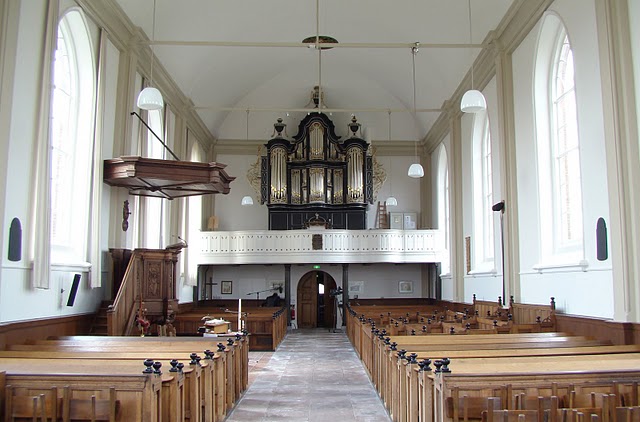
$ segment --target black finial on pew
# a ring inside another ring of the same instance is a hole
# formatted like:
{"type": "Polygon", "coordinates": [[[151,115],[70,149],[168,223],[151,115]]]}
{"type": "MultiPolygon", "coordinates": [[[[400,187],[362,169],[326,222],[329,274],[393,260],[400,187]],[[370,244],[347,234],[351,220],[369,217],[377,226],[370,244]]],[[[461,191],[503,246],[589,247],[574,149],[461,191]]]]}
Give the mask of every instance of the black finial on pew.
{"type": "Polygon", "coordinates": [[[551,301],[550,306],[551,304],[551,309],[554,310],[556,309],[556,306],[555,297],[550,297],[551,301]]]}
{"type": "Polygon", "coordinates": [[[420,320],[421,323],[424,323],[425,321],[424,317],[421,317],[420,320]]]}
{"type": "Polygon", "coordinates": [[[465,307],[464,310],[464,314],[467,315],[469,314],[469,312],[468,308],[465,307]]]}
{"type": "Polygon", "coordinates": [[[435,373],[439,373],[441,372],[441,368],[443,365],[443,364],[442,360],[435,360],[433,363],[436,368],[435,373]]]}
{"type": "Polygon", "coordinates": [[[476,295],[474,292],[473,297],[473,301],[475,304],[476,299],[476,295]]]}
{"type": "Polygon", "coordinates": [[[399,325],[398,321],[395,322],[395,327],[398,327],[399,325]]]}
{"type": "Polygon", "coordinates": [[[408,313],[406,313],[406,317],[409,317],[411,315],[408,313]]]}
{"type": "Polygon", "coordinates": [[[429,318],[428,317],[427,324],[428,325],[430,325],[432,320],[429,318]]]}
{"type": "Polygon", "coordinates": [[[203,351],[203,352],[205,356],[204,358],[205,360],[209,360],[213,359],[213,357],[214,353],[209,349],[207,349],[203,351]]]}
{"type": "Polygon", "coordinates": [[[391,338],[389,337],[385,337],[384,341],[385,345],[390,345],[391,343],[391,338]]]}
{"type": "Polygon", "coordinates": [[[478,316],[479,316],[479,310],[476,309],[475,311],[475,315],[478,316]]]}
{"type": "Polygon", "coordinates": [[[406,355],[405,357],[407,351],[405,349],[401,349],[397,354],[399,359],[404,360],[406,359],[406,355]]]}
{"type": "Polygon", "coordinates": [[[449,334],[453,335],[454,333],[455,335],[455,328],[452,326],[451,325],[449,332],[449,334]]]}
{"type": "Polygon", "coordinates": [[[536,322],[539,323],[541,323],[541,316],[537,316],[536,318],[536,322]]]}
{"type": "Polygon", "coordinates": [[[412,353],[409,355],[408,362],[410,364],[416,364],[418,363],[416,359],[417,357],[417,353],[412,353]]]}
{"type": "Polygon", "coordinates": [[[445,319],[445,315],[441,315],[440,318],[441,321],[444,321],[445,319]]]}
{"type": "Polygon", "coordinates": [[[466,330],[470,330],[471,326],[471,325],[470,323],[466,323],[465,328],[466,326],[466,330]]]}
{"type": "Polygon", "coordinates": [[[238,342],[242,337],[242,335],[238,333],[236,333],[235,337],[238,342]]]}
{"type": "Polygon", "coordinates": [[[490,317],[491,315],[491,313],[488,309],[487,311],[487,317],[490,317]]]}
{"type": "Polygon", "coordinates": [[[426,325],[423,325],[422,328],[422,332],[426,332],[427,330],[427,329],[426,325]]]}
{"type": "Polygon", "coordinates": [[[390,345],[390,349],[391,351],[395,351],[397,350],[396,345],[397,347],[397,343],[395,342],[391,342],[390,345]]]}
{"type": "Polygon", "coordinates": [[[418,363],[421,372],[429,372],[432,370],[430,366],[431,362],[431,360],[429,359],[424,359],[418,363]]]}
{"type": "Polygon", "coordinates": [[[248,335],[248,331],[245,329],[243,329],[242,332],[243,336],[247,337],[246,336],[248,335]]]}
{"type": "Polygon", "coordinates": [[[502,317],[502,311],[498,311],[497,313],[498,317],[502,317]]]}
{"type": "Polygon", "coordinates": [[[462,318],[462,320],[467,320],[468,317],[467,314],[464,314],[462,318]]]}
{"type": "Polygon", "coordinates": [[[444,373],[450,373],[451,371],[448,366],[450,363],[450,359],[445,357],[441,360],[442,364],[440,371],[444,373]]]}
{"type": "Polygon", "coordinates": [[[503,305],[502,298],[502,296],[498,296],[498,305],[501,306],[503,305]]]}
{"type": "Polygon", "coordinates": [[[418,317],[420,316],[420,312],[418,310],[416,313],[417,318],[418,317]]]}
{"type": "Polygon", "coordinates": [[[415,329],[412,329],[411,331],[411,335],[414,336],[416,335],[416,333],[415,329]]]}
{"type": "Polygon", "coordinates": [[[217,344],[218,350],[216,351],[220,352],[224,352],[226,348],[227,347],[223,345],[225,344],[219,343],[217,344]]]}
{"type": "Polygon", "coordinates": [[[513,316],[510,312],[507,316],[508,317],[508,321],[512,321],[513,320],[513,316]]]}
{"type": "Polygon", "coordinates": [[[198,364],[198,361],[196,360],[198,356],[197,353],[192,353],[191,352],[190,357],[191,360],[189,364],[191,365],[195,365],[198,364]]]}
{"type": "Polygon", "coordinates": [[[152,359],[147,359],[143,361],[143,362],[145,369],[142,373],[147,374],[153,373],[153,371],[152,367],[154,363],[154,360],[152,359]]]}
{"type": "Polygon", "coordinates": [[[389,312],[386,314],[390,317],[391,316],[391,312],[389,312]]]}
{"type": "Polygon", "coordinates": [[[170,361],[171,369],[170,368],[169,372],[178,372],[177,366],[179,362],[177,359],[173,359],[170,361]]]}
{"type": "Polygon", "coordinates": [[[493,322],[493,327],[497,327],[498,326],[498,322],[499,321],[495,320],[493,322]]]}
{"type": "Polygon", "coordinates": [[[183,372],[184,364],[185,363],[179,362],[177,365],[178,372],[182,373],[183,372]]]}
{"type": "Polygon", "coordinates": [[[154,374],[159,375],[163,374],[162,373],[160,369],[162,366],[162,362],[158,361],[153,362],[154,374]]]}
{"type": "Polygon", "coordinates": [[[228,346],[232,346],[234,344],[234,340],[231,338],[230,337],[227,341],[228,346]]]}
{"type": "Polygon", "coordinates": [[[510,307],[512,307],[514,303],[514,297],[512,294],[510,297],[510,307]]]}

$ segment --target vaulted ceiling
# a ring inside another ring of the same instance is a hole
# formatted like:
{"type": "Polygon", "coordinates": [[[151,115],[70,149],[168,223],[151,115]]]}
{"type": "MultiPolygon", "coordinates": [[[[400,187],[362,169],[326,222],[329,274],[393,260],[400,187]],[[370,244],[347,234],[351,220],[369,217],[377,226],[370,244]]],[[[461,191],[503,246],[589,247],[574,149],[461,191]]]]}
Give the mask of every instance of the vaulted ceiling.
{"type": "Polygon", "coordinates": [[[468,0],[159,0],[155,0],[155,29],[153,24],[154,0],[116,0],[133,24],[141,27],[152,41],[154,52],[162,65],[185,95],[191,99],[200,117],[214,137],[220,140],[265,140],[271,137],[275,120],[281,116],[289,126],[288,133],[293,135],[305,107],[310,107],[310,96],[314,86],[321,85],[326,108],[331,112],[338,132],[347,135],[346,124],[354,113],[364,129],[364,137],[373,140],[395,140],[414,141],[424,138],[440,113],[440,109],[464,78],[488,33],[497,27],[515,0],[471,0],[471,39],[468,0]],[[335,38],[339,44],[337,48],[320,50],[306,46],[301,40],[318,34],[335,38]],[[415,58],[415,105],[418,112],[414,117],[413,53],[412,46],[417,42],[421,43],[415,58]]]}

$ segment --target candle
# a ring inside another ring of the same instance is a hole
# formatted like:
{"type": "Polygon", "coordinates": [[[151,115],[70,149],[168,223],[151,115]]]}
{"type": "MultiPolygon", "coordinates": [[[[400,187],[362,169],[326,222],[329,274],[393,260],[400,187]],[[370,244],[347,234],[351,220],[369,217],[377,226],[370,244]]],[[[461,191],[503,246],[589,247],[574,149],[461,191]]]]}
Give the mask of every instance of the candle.
{"type": "Polygon", "coordinates": [[[238,319],[237,330],[238,332],[242,330],[241,321],[242,310],[241,305],[241,299],[238,299],[239,302],[238,307],[238,319]]]}

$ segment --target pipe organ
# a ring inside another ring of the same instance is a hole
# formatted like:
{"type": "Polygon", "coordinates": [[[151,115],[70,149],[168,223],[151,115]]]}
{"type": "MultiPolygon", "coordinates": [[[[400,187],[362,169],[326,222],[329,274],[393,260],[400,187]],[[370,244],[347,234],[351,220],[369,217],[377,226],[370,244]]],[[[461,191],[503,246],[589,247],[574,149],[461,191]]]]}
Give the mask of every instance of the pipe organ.
{"type": "Polygon", "coordinates": [[[351,229],[366,229],[366,213],[368,205],[373,203],[373,163],[368,143],[358,136],[359,125],[354,116],[349,126],[351,133],[344,141],[336,134],[333,122],[323,113],[311,112],[299,124],[297,133],[292,140],[285,139],[282,134],[285,126],[281,119],[274,125],[276,136],[266,144],[267,152],[260,162],[261,203],[266,204],[269,209],[269,229],[276,230],[305,228],[305,223],[318,216],[323,218],[332,228],[351,229]]]}

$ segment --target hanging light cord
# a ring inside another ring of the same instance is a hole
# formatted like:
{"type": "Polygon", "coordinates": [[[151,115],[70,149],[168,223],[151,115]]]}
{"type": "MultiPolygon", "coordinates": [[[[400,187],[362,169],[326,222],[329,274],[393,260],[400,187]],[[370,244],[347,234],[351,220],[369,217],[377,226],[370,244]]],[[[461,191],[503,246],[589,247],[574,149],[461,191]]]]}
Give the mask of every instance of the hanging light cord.
{"type": "MultiPolygon", "coordinates": [[[[413,110],[414,118],[417,122],[416,103],[416,74],[415,57],[419,49],[419,44],[417,41],[414,46],[411,50],[412,50],[412,65],[413,87],[413,110]]],[[[416,150],[414,151],[416,160],[417,163],[417,138],[414,145],[416,150]]]]}
{"type": "Polygon", "coordinates": [[[154,46],[153,42],[155,41],[155,32],[156,10],[156,0],[154,0],[153,3],[152,27],[151,42],[152,40],[151,49],[151,54],[150,75],[150,82],[152,86],[153,84],[153,79],[154,57],[154,46]]]}
{"type": "MultiPolygon", "coordinates": [[[[472,25],[471,4],[471,0],[468,0],[468,9],[469,31],[469,43],[471,46],[472,42],[472,25]]],[[[473,91],[474,85],[474,69],[473,50],[471,47],[471,88],[473,91]]]]}
{"type": "Polygon", "coordinates": [[[322,101],[323,97],[322,88],[322,49],[320,48],[319,21],[320,21],[319,14],[319,0],[316,0],[316,47],[318,50],[318,108],[322,110],[322,101]]]}

